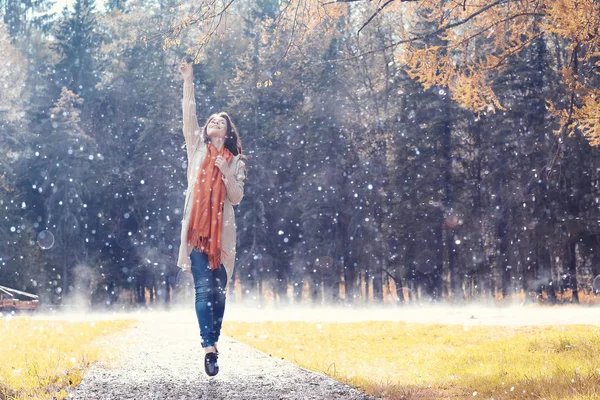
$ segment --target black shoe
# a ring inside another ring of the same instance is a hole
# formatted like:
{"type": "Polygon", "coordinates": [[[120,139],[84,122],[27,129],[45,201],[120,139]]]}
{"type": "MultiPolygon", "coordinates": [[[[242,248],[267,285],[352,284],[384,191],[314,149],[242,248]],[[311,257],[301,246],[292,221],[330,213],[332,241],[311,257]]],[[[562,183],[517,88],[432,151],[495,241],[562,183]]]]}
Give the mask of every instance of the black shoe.
{"type": "Polygon", "coordinates": [[[217,353],[213,352],[210,352],[205,354],[205,358],[204,362],[205,370],[208,376],[216,376],[219,371],[219,369],[217,361],[218,357],[217,353]]]}

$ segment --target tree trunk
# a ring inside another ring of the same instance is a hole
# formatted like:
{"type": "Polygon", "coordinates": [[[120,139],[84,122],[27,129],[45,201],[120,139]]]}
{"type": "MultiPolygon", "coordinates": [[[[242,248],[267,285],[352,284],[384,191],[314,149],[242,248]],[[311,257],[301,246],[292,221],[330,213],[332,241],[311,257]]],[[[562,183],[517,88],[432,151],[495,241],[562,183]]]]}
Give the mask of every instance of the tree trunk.
{"type": "MultiPolygon", "coordinates": [[[[451,108],[450,99],[448,95],[444,95],[443,99],[444,113],[445,117],[441,137],[440,153],[441,171],[443,171],[443,183],[444,193],[442,201],[445,210],[452,210],[450,215],[445,215],[445,211],[441,213],[441,217],[440,226],[445,228],[446,237],[445,246],[447,250],[448,264],[450,275],[450,288],[452,298],[460,301],[464,300],[464,293],[462,293],[461,285],[462,275],[458,269],[457,262],[457,251],[455,241],[455,227],[458,223],[458,219],[463,218],[454,211],[453,206],[452,153],[452,132],[450,124],[452,117],[450,114],[451,108]]],[[[444,251],[443,232],[440,232],[440,255],[443,257],[444,251]]],[[[442,259],[436,272],[439,276],[442,272],[443,258],[442,259]]],[[[442,292],[440,286],[437,295],[441,298],[442,292]]]]}
{"type": "Polygon", "coordinates": [[[166,304],[170,304],[171,298],[170,300],[171,292],[171,285],[169,281],[169,278],[171,278],[167,275],[165,275],[165,282],[164,280],[165,286],[165,292],[164,299],[166,304]]]}
{"type": "Polygon", "coordinates": [[[331,266],[335,271],[334,276],[328,275],[323,279],[324,299],[324,304],[338,304],[340,299],[339,287],[340,281],[340,277],[335,264],[331,266]]]}
{"type": "Polygon", "coordinates": [[[576,241],[572,240],[568,243],[569,248],[568,250],[569,254],[568,261],[569,282],[572,292],[572,301],[577,304],[579,304],[578,289],[577,269],[576,250],[576,241]]]}
{"type": "Polygon", "coordinates": [[[356,270],[354,266],[352,261],[344,258],[343,264],[344,282],[345,304],[353,304],[355,299],[356,293],[356,280],[357,282],[356,270]]]}
{"type": "Polygon", "coordinates": [[[298,304],[302,301],[303,280],[297,277],[292,280],[294,280],[293,285],[293,303],[298,304]]]}
{"type": "Polygon", "coordinates": [[[394,278],[396,290],[397,300],[395,301],[399,304],[404,304],[406,301],[404,297],[403,288],[403,284],[402,280],[399,275],[400,274],[396,274],[396,277],[394,278]]]}
{"type": "Polygon", "coordinates": [[[309,280],[309,284],[312,304],[315,305],[320,304],[322,296],[321,295],[321,288],[322,282],[320,278],[321,277],[315,276],[313,274],[313,278],[309,280]]]}
{"type": "Polygon", "coordinates": [[[275,284],[275,289],[277,296],[275,302],[276,305],[284,301],[287,297],[287,290],[288,280],[287,276],[283,272],[281,268],[277,269],[277,278],[275,284]]]}
{"type": "Polygon", "coordinates": [[[381,268],[377,265],[374,269],[372,278],[373,300],[374,303],[383,304],[383,275],[382,277],[383,272],[381,268]]]}
{"type": "Polygon", "coordinates": [[[509,246],[509,238],[507,224],[507,215],[508,211],[503,209],[501,220],[498,226],[499,251],[498,258],[498,266],[500,270],[501,278],[501,287],[503,299],[507,298],[512,294],[511,273],[511,266],[509,266],[508,250],[509,246]]]}

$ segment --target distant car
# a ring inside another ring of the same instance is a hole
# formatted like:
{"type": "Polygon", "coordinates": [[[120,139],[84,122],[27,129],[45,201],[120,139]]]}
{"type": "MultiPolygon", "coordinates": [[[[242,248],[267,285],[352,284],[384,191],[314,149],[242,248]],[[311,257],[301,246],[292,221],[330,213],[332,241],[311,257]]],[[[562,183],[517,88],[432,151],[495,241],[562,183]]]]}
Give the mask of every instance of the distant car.
{"type": "Polygon", "coordinates": [[[39,304],[39,297],[36,295],[10,288],[4,286],[0,286],[0,312],[7,311],[17,311],[34,310],[38,308],[39,304]],[[27,300],[22,299],[27,297],[27,300]]]}

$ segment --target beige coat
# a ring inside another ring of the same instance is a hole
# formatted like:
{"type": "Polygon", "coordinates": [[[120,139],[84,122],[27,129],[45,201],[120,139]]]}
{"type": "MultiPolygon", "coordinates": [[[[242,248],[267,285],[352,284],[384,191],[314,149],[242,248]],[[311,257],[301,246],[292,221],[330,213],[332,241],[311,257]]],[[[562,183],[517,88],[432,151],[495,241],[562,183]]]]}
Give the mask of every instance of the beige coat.
{"type": "MultiPolygon", "coordinates": [[[[187,236],[193,199],[194,188],[199,169],[207,153],[207,146],[202,139],[202,129],[198,123],[196,115],[196,106],[194,94],[194,84],[190,81],[184,81],[183,98],[183,131],[186,143],[188,160],[187,173],[187,189],[183,214],[181,234],[181,241],[177,264],[184,272],[191,273],[191,261],[189,256],[192,250],[187,242],[187,236]]],[[[233,206],[240,203],[244,194],[244,182],[246,178],[246,171],[245,164],[237,154],[229,164],[229,175],[222,174],[222,178],[225,183],[226,191],[223,213],[222,240],[222,249],[227,253],[228,257],[223,257],[222,262],[227,272],[227,288],[233,275],[236,252],[236,226],[233,206]]]]}

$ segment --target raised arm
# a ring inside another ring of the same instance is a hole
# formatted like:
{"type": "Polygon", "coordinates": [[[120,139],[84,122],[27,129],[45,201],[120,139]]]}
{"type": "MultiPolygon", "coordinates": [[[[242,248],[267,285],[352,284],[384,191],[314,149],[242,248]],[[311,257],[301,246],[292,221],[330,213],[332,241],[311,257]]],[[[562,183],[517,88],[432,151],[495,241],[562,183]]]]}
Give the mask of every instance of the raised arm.
{"type": "Polygon", "coordinates": [[[188,156],[191,156],[197,145],[201,142],[202,132],[197,120],[196,111],[196,105],[194,93],[194,84],[192,80],[184,80],[183,91],[183,102],[182,106],[183,114],[183,132],[185,139],[188,152],[188,156]]]}
{"type": "Polygon", "coordinates": [[[194,87],[193,70],[191,62],[187,62],[186,58],[182,58],[180,68],[179,68],[184,81],[183,90],[183,99],[182,103],[183,115],[183,131],[189,158],[199,143],[201,143],[202,134],[201,129],[198,123],[196,113],[196,107],[194,91],[194,87]]]}
{"type": "Polygon", "coordinates": [[[232,205],[236,205],[240,203],[244,195],[244,186],[245,180],[247,176],[247,170],[244,162],[238,159],[236,166],[234,171],[230,172],[227,177],[224,173],[222,176],[222,178],[225,183],[227,195],[232,205]]]}

